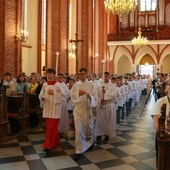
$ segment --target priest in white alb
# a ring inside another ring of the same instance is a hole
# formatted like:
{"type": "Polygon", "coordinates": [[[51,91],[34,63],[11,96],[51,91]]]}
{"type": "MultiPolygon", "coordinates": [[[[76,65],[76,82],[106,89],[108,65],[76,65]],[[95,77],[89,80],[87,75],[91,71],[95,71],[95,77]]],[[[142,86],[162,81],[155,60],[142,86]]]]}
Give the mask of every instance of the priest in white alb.
{"type": "Polygon", "coordinates": [[[79,78],[80,80],[74,84],[71,90],[71,101],[75,104],[73,113],[74,117],[75,129],[75,145],[76,153],[74,159],[77,160],[81,158],[81,154],[83,154],[86,150],[90,149],[89,150],[93,149],[94,143],[93,131],[94,129],[94,121],[92,115],[92,107],[95,107],[97,103],[97,92],[92,83],[86,80],[87,72],[86,68],[81,68],[79,72],[79,78]]]}

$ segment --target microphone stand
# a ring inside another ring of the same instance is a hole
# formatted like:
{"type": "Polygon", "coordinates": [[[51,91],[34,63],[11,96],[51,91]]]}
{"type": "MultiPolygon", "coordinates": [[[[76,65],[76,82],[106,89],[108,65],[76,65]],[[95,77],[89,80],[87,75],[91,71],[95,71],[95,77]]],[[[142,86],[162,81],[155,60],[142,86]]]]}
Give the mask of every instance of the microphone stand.
{"type": "Polygon", "coordinates": [[[140,115],[140,117],[141,117],[145,108],[145,107],[152,95],[151,96],[152,87],[149,92],[148,96],[145,102],[145,104],[140,115]]]}

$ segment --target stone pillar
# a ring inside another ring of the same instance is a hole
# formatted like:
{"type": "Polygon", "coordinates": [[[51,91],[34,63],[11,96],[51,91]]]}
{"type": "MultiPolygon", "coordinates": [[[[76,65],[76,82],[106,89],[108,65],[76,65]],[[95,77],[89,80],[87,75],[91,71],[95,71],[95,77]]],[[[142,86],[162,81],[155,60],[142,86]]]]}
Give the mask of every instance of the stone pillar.
{"type": "Polygon", "coordinates": [[[78,70],[82,67],[88,68],[87,69],[89,74],[92,72],[93,68],[91,67],[93,54],[93,1],[81,0],[77,0],[77,27],[78,39],[84,40],[84,42],[82,42],[78,43],[78,70]]]}
{"type": "Polygon", "coordinates": [[[67,51],[69,39],[68,40],[69,26],[69,1],[67,0],[47,0],[47,47],[47,54],[46,52],[47,58],[46,56],[47,60],[46,62],[47,68],[52,67],[56,68],[56,52],[58,51],[60,54],[58,64],[59,62],[58,69],[58,73],[64,73],[68,72],[68,53],[67,51]]]}
{"type": "MultiPolygon", "coordinates": [[[[94,40],[95,46],[95,50],[99,55],[99,56],[96,63],[96,73],[102,73],[102,67],[101,60],[103,59],[107,60],[107,33],[108,35],[107,28],[107,13],[106,13],[104,5],[103,0],[95,0],[94,3],[95,1],[94,7],[95,5],[95,18],[94,23],[95,21],[94,27],[95,35],[94,40]]],[[[108,64],[107,62],[105,66],[107,67],[107,63],[108,64]]],[[[104,69],[107,71],[110,71],[108,70],[104,69]]]]}
{"type": "Polygon", "coordinates": [[[21,28],[21,22],[20,24],[21,18],[21,0],[1,0],[0,3],[0,72],[2,77],[5,72],[10,72],[12,75],[12,77],[16,77],[22,71],[21,68],[21,59],[22,61],[21,54],[21,42],[16,40],[15,37],[15,36],[21,28]]]}

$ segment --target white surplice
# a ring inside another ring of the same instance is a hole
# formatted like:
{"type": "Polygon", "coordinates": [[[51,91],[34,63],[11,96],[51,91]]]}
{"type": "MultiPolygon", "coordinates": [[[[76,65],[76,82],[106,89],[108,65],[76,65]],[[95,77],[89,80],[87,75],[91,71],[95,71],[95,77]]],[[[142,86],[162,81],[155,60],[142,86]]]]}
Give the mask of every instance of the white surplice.
{"type": "Polygon", "coordinates": [[[109,82],[102,85],[98,87],[99,103],[96,110],[96,117],[95,132],[94,130],[95,137],[104,135],[108,135],[111,138],[115,136],[116,134],[116,111],[115,100],[116,98],[119,94],[119,92],[115,85],[113,83],[109,82]],[[104,97],[105,103],[103,104],[107,107],[103,108],[102,106],[101,99],[103,99],[103,97],[102,86],[104,86],[106,91],[105,95],[104,93],[104,97]]]}
{"type": "Polygon", "coordinates": [[[43,110],[43,118],[51,118],[58,119],[59,117],[59,120],[61,116],[61,112],[62,104],[61,104],[63,101],[62,96],[61,94],[63,93],[59,92],[58,91],[59,88],[60,90],[61,91],[63,90],[61,89],[60,88],[60,84],[57,82],[53,85],[48,85],[47,83],[43,84],[42,90],[41,91],[39,95],[39,98],[41,102],[41,98],[45,98],[43,110]],[[48,92],[49,88],[50,89],[54,91],[54,95],[49,95],[48,92]]]}
{"type": "Polygon", "coordinates": [[[61,88],[63,92],[62,95],[63,99],[62,106],[61,115],[60,122],[58,130],[59,130],[59,133],[68,133],[69,131],[69,118],[68,113],[67,100],[69,96],[69,90],[67,85],[63,82],[61,83],[60,84],[60,88],[61,88]]]}
{"type": "Polygon", "coordinates": [[[78,81],[78,82],[74,84],[71,90],[71,101],[75,104],[73,114],[74,114],[75,132],[75,144],[76,154],[81,154],[87,150],[94,142],[94,133],[93,135],[94,129],[94,121],[92,115],[92,107],[95,107],[97,103],[97,92],[92,83],[87,81],[86,82],[78,81]],[[92,99],[88,99],[86,96],[86,95],[79,96],[79,90],[82,90],[90,94],[91,98],[92,99]],[[91,139],[90,140],[86,140],[87,131],[90,130],[90,135],[91,139]]]}

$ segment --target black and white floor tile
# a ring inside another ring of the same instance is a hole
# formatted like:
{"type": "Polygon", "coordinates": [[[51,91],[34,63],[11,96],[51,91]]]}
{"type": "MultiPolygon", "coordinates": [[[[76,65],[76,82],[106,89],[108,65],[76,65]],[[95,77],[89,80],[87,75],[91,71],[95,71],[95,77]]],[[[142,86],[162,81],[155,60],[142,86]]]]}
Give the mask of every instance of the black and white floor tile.
{"type": "Polygon", "coordinates": [[[42,144],[45,138],[45,133],[43,129],[39,129],[23,136],[17,138],[5,143],[0,145],[0,170],[59,170],[57,169],[64,170],[152,170],[156,169],[155,158],[155,149],[154,145],[155,135],[155,130],[153,126],[153,121],[151,116],[155,102],[153,97],[149,99],[147,103],[146,102],[148,98],[147,96],[141,99],[141,100],[132,111],[130,115],[125,117],[120,126],[117,130],[117,136],[113,139],[108,142],[103,142],[96,144],[93,151],[85,152],[80,160],[74,162],[73,157],[75,152],[74,145],[74,138],[72,138],[73,133],[74,132],[70,131],[69,138],[61,138],[61,145],[49,154],[45,154],[43,151],[42,144]],[[140,116],[143,109],[141,117],[140,116]]]}

